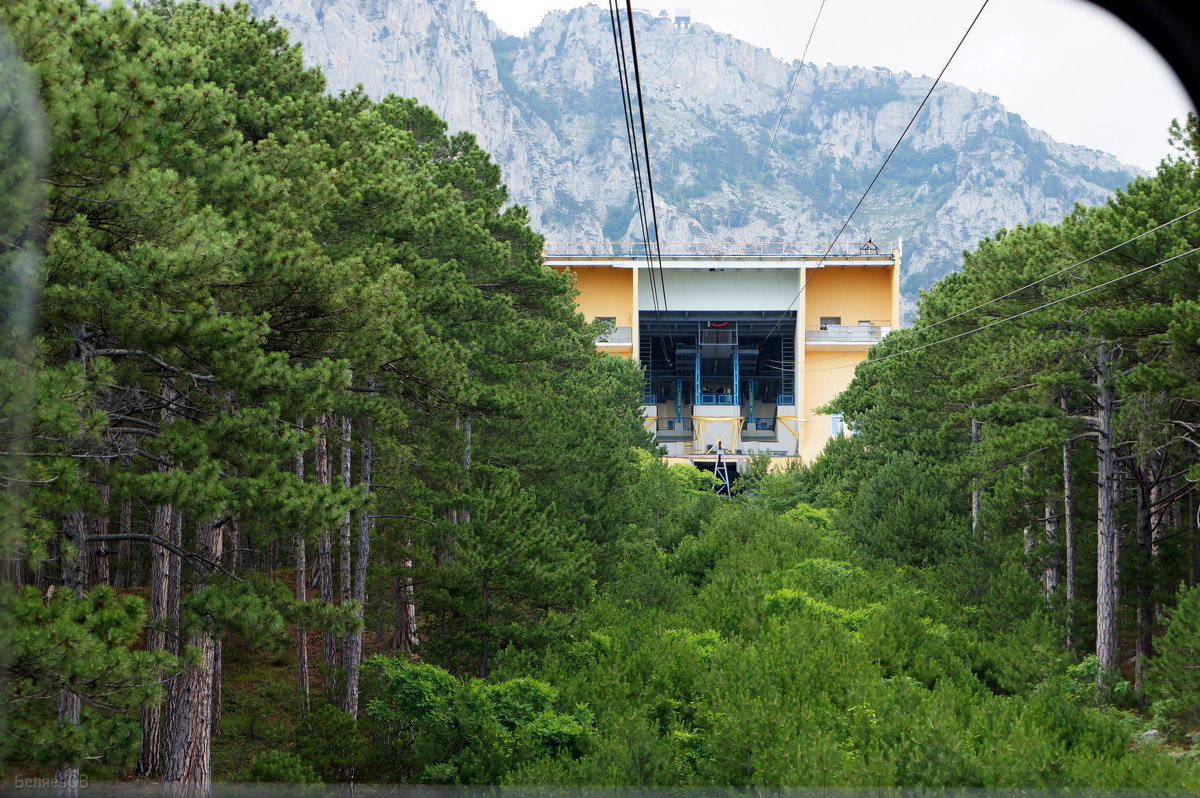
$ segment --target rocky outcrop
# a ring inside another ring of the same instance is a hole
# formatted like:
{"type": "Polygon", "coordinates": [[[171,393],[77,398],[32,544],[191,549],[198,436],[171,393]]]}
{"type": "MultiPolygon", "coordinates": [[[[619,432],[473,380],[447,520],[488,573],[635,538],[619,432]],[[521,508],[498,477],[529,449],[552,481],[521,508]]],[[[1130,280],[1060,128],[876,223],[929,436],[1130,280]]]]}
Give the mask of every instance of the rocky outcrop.
{"type": "MultiPolygon", "coordinates": [[[[952,85],[940,85],[858,211],[849,217],[928,90],[932,79],[883,69],[790,63],[700,23],[680,28],[669,17],[635,13],[661,240],[830,240],[850,218],[842,240],[904,240],[907,294],[958,267],[962,250],[999,229],[1038,220],[1059,221],[1077,202],[1097,204],[1138,172],[1104,153],[1054,141],[1005,110],[998,98],[952,85]]],[[[534,226],[552,240],[640,239],[608,11],[595,5],[550,14],[523,39],[505,35],[468,0],[251,0],[256,13],[275,16],[303,45],[309,62],[323,68],[333,90],[361,85],[372,97],[392,93],[416,97],[444,117],[454,130],[470,130],[501,166],[513,200],[527,206],[534,226]]]]}

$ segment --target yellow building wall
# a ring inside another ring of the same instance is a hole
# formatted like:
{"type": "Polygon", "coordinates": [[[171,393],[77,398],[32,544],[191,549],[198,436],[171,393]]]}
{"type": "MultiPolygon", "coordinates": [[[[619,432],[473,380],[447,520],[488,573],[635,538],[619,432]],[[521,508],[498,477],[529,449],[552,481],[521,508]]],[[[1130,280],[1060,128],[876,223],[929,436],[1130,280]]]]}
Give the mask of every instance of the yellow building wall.
{"type": "MultiPolygon", "coordinates": [[[[901,298],[901,271],[898,261],[896,266],[890,269],[892,310],[890,316],[893,328],[900,328],[902,321],[901,298]]],[[[900,257],[897,253],[897,259],[900,257]]]]}
{"type": "Polygon", "coordinates": [[[598,317],[614,317],[616,326],[630,328],[631,339],[624,343],[598,343],[598,349],[625,358],[635,358],[638,350],[638,331],[636,317],[637,275],[636,270],[630,268],[620,269],[605,265],[593,266],[574,265],[570,267],[553,266],[556,270],[571,272],[577,290],[576,309],[590,323],[598,317]]]}
{"type": "Polygon", "coordinates": [[[853,325],[866,320],[885,325],[898,326],[899,320],[892,317],[895,310],[893,268],[827,266],[810,273],[804,292],[806,299],[804,323],[807,328],[819,325],[821,317],[841,317],[843,325],[853,325]]]}
{"type": "Polygon", "coordinates": [[[802,366],[805,375],[803,401],[799,416],[804,419],[800,454],[805,462],[810,462],[821,453],[830,435],[831,425],[829,416],[816,413],[815,409],[825,404],[846,388],[854,374],[854,367],[866,358],[866,349],[859,349],[843,352],[820,351],[809,352],[802,366]]]}
{"type": "Polygon", "coordinates": [[[576,298],[577,308],[589,323],[597,317],[615,317],[617,326],[633,327],[634,321],[634,269],[619,269],[608,266],[573,266],[565,270],[574,276],[578,294],[576,298]]]}

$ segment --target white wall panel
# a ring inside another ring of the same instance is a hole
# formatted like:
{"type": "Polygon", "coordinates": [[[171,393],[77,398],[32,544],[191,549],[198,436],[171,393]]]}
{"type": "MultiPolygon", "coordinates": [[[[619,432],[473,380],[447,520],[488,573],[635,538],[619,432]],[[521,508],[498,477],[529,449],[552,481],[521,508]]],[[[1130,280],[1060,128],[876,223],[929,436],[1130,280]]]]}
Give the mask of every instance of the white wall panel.
{"type": "MultiPolygon", "coordinates": [[[[671,312],[689,310],[726,310],[731,311],[786,310],[795,298],[800,286],[801,269],[760,269],[739,268],[726,270],[665,269],[666,307],[671,312]]],[[[639,309],[642,314],[654,311],[649,272],[642,271],[639,282],[639,309]]],[[[659,286],[658,271],[653,276],[655,286],[659,286]]]]}

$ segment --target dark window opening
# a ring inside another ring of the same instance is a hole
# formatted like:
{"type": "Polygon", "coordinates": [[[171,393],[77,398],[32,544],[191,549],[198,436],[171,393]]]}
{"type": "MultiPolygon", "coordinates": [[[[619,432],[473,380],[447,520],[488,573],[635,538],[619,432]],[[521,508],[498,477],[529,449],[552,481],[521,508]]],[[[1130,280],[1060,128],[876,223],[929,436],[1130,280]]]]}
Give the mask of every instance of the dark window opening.
{"type": "Polygon", "coordinates": [[[693,404],[736,405],[749,409],[751,404],[776,403],[780,395],[789,396],[794,393],[796,345],[796,312],[760,311],[718,312],[677,311],[669,314],[644,313],[640,328],[639,357],[646,373],[646,392],[654,394],[659,404],[675,404],[680,415],[688,415],[693,404]]]}

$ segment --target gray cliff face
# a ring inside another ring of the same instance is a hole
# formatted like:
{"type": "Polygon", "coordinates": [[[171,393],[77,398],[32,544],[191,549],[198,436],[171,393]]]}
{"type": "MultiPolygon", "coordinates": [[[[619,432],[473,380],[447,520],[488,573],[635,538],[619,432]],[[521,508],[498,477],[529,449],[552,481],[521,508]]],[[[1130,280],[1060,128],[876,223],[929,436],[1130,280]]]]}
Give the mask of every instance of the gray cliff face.
{"type": "MultiPolygon", "coordinates": [[[[640,240],[609,17],[598,5],[550,14],[525,38],[506,36],[467,0],[251,0],[256,14],[275,16],[302,43],[309,63],[322,67],[333,90],[361,85],[374,98],[390,93],[416,97],[446,119],[452,130],[469,130],[501,166],[513,200],[528,207],[534,227],[552,241],[640,240]]],[[[839,232],[928,90],[931,78],[886,70],[790,63],[700,23],[682,31],[668,18],[635,14],[661,240],[829,241],[839,232]]],[[[841,240],[904,240],[905,290],[908,296],[959,266],[962,250],[1000,229],[1034,221],[1058,222],[1076,203],[1097,204],[1138,173],[1107,154],[1054,141],[1004,109],[997,97],[943,84],[933,96],[846,229],[841,240]]]]}

